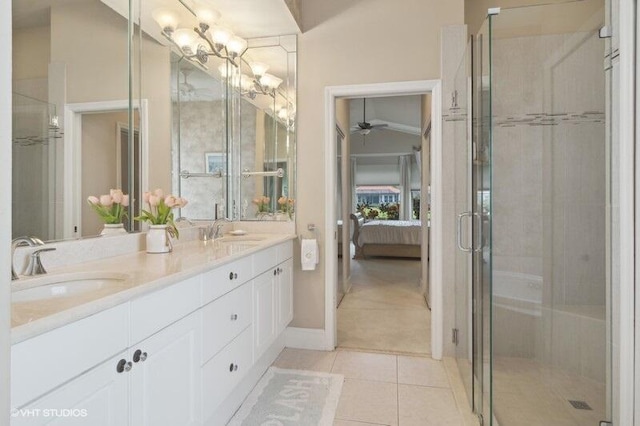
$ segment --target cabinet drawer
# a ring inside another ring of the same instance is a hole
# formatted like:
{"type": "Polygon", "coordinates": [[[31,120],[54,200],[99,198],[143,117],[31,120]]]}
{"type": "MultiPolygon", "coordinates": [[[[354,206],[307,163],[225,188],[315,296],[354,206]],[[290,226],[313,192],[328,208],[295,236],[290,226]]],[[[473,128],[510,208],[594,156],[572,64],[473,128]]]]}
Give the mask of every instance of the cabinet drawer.
{"type": "Polygon", "coordinates": [[[252,328],[251,326],[246,329],[217,355],[202,367],[202,387],[203,391],[202,395],[203,407],[203,419],[206,420],[217,410],[220,405],[249,371],[253,364],[252,353],[252,328]]]}
{"type": "Polygon", "coordinates": [[[251,256],[223,265],[203,274],[203,305],[225,294],[251,279],[253,275],[252,261],[251,256]]]}
{"type": "Polygon", "coordinates": [[[137,343],[158,331],[193,312],[201,306],[201,276],[196,276],[153,293],[131,302],[131,345],[137,343]]]}
{"type": "Polygon", "coordinates": [[[277,246],[277,250],[278,256],[277,254],[278,263],[281,263],[293,257],[293,245],[292,241],[288,241],[277,246]]]}
{"type": "Polygon", "coordinates": [[[271,247],[259,252],[254,255],[254,273],[256,276],[261,274],[266,271],[274,267],[278,262],[277,257],[278,251],[277,247],[271,247]]]}
{"type": "Polygon", "coordinates": [[[216,354],[252,322],[252,283],[247,283],[210,303],[203,308],[203,344],[202,363],[204,363],[216,354]]]}
{"type": "Polygon", "coordinates": [[[123,304],[17,344],[11,347],[11,403],[13,408],[18,408],[49,391],[119,353],[127,347],[128,304],[123,304]]]}

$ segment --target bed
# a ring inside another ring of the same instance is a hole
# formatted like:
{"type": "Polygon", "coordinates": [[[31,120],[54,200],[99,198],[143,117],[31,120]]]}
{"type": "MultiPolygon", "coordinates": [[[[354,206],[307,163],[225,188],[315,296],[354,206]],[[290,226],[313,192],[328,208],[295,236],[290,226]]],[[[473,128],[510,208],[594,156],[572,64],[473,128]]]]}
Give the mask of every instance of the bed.
{"type": "Polygon", "coordinates": [[[353,241],[355,248],[355,252],[354,259],[361,259],[371,256],[414,258],[420,259],[422,250],[421,247],[422,236],[421,223],[419,220],[405,221],[385,220],[375,220],[366,222],[360,213],[351,214],[351,218],[354,224],[353,241]]]}

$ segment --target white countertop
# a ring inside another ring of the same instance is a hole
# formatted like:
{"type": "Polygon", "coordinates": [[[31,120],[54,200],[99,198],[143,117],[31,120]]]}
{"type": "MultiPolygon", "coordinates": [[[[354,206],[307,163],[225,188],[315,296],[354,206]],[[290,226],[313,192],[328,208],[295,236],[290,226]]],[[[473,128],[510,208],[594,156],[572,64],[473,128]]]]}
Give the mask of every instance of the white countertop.
{"type": "MultiPolygon", "coordinates": [[[[147,254],[145,251],[57,268],[48,272],[47,277],[64,274],[87,272],[119,273],[128,276],[123,282],[106,290],[90,291],[71,297],[46,299],[12,304],[12,343],[17,343],[61,326],[65,325],[141,296],[184,280],[264,249],[295,238],[292,234],[252,234],[246,237],[260,238],[260,241],[243,241],[242,237],[229,237],[225,239],[233,243],[222,243],[218,241],[203,242],[198,240],[175,244],[173,252],[165,254],[147,254]]],[[[23,277],[13,283],[11,287],[27,287],[38,279],[43,280],[41,276],[37,278],[23,277]]]]}

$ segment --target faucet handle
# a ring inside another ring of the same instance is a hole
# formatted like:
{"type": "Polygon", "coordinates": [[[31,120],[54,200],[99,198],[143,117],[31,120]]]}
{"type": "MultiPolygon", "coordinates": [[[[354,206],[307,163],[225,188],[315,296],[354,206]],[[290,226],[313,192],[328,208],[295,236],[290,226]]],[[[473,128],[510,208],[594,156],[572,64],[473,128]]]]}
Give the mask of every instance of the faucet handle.
{"type": "Polygon", "coordinates": [[[46,274],[46,271],[41,262],[40,255],[43,252],[53,251],[57,249],[53,247],[43,248],[44,249],[35,250],[30,256],[30,260],[28,265],[26,269],[25,275],[29,276],[32,275],[37,275],[46,274]]]}

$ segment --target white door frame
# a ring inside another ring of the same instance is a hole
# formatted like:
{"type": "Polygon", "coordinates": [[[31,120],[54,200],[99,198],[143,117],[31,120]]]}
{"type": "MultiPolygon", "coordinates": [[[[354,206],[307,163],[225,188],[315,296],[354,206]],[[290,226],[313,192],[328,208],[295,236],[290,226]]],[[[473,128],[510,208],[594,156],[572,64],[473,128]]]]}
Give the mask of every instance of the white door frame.
{"type": "Polygon", "coordinates": [[[412,95],[431,93],[432,112],[431,163],[431,202],[430,263],[430,284],[432,301],[431,322],[431,335],[432,357],[441,360],[443,351],[442,250],[442,165],[440,160],[442,153],[441,120],[441,80],[421,80],[416,81],[337,86],[329,86],[325,88],[325,241],[324,253],[325,259],[325,323],[324,332],[325,336],[324,349],[333,350],[337,343],[336,286],[335,280],[337,276],[336,227],[335,197],[336,175],[336,157],[335,130],[336,126],[335,109],[336,98],[374,97],[412,95]]]}
{"type": "MultiPolygon", "coordinates": [[[[129,100],[124,100],[65,104],[64,113],[65,120],[64,145],[64,180],[63,203],[64,207],[63,238],[74,238],[81,235],[81,213],[83,204],[81,187],[82,165],[82,114],[89,113],[100,113],[124,111],[129,110],[129,100]]],[[[141,188],[147,188],[149,163],[148,148],[148,100],[143,98],[140,102],[136,100],[132,102],[133,109],[139,111],[139,119],[141,159],[141,188]]]]}

